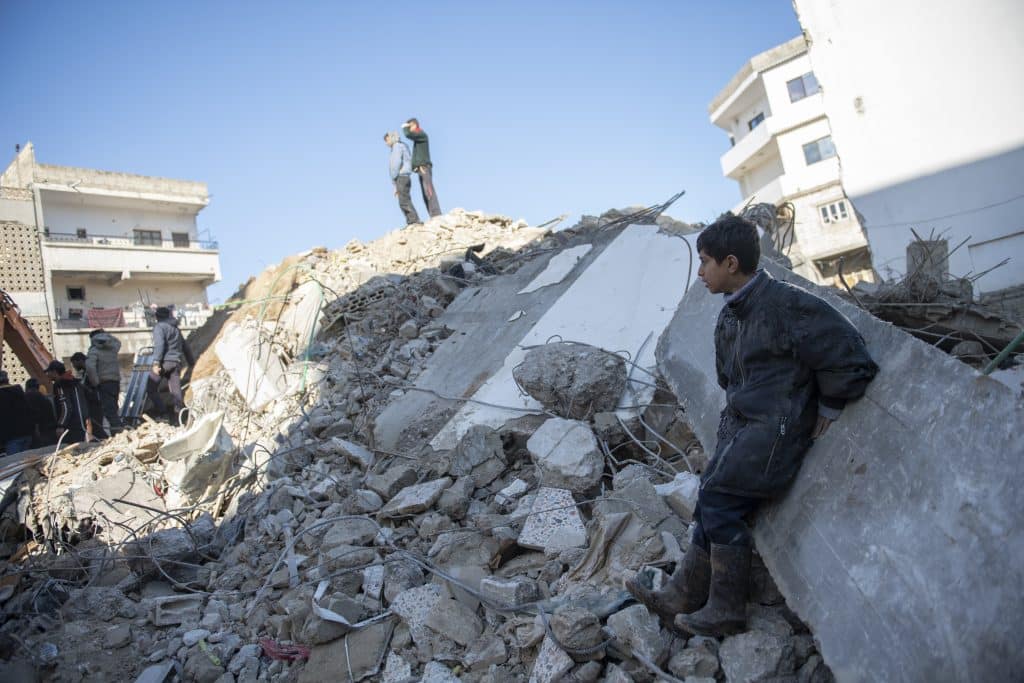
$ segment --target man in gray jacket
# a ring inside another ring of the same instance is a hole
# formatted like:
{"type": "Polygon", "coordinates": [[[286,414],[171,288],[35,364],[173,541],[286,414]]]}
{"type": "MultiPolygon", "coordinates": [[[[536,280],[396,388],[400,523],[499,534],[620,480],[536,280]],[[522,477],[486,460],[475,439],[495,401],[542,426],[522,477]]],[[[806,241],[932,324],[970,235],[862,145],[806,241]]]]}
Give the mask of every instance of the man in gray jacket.
{"type": "Polygon", "coordinates": [[[182,410],[185,406],[181,386],[181,370],[186,362],[190,365],[194,364],[191,352],[178,327],[176,319],[172,318],[168,307],[158,307],[155,312],[157,322],[153,329],[153,362],[148,383],[148,392],[156,411],[161,414],[166,414],[166,407],[158,392],[161,378],[167,378],[168,388],[174,402],[174,412],[172,423],[177,423],[182,410]]]}
{"type": "Polygon", "coordinates": [[[101,328],[90,331],[90,343],[85,364],[87,383],[98,392],[103,414],[109,424],[111,436],[120,431],[122,427],[119,416],[118,402],[120,387],[120,367],[117,354],[122,344],[118,339],[101,328]]]}
{"type": "Polygon", "coordinates": [[[411,201],[411,154],[406,144],[400,141],[398,132],[390,132],[385,134],[384,141],[391,149],[389,157],[389,168],[390,176],[393,182],[395,195],[399,201],[399,205],[405,216],[407,225],[419,223],[420,219],[411,201]]]}

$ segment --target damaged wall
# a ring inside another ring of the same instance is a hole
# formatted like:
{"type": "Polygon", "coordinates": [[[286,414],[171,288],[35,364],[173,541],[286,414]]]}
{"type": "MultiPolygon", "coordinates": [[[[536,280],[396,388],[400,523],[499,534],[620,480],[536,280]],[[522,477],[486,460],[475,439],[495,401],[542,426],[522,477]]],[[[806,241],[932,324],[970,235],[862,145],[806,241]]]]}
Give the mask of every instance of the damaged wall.
{"type": "MultiPolygon", "coordinates": [[[[808,455],[796,483],[785,497],[760,512],[755,525],[756,546],[790,605],[813,629],[827,663],[840,681],[990,680],[995,674],[1020,671],[1024,661],[1018,639],[1024,622],[1024,535],[1019,520],[1024,501],[1019,482],[1024,471],[1024,442],[1020,438],[1024,406],[1007,387],[779,267],[768,265],[774,276],[809,288],[844,312],[858,326],[881,370],[862,400],[850,406],[808,455]]],[[[684,404],[696,433],[710,451],[725,397],[714,376],[713,328],[723,300],[696,286],[684,298],[658,346],[659,369],[684,404]]]]}

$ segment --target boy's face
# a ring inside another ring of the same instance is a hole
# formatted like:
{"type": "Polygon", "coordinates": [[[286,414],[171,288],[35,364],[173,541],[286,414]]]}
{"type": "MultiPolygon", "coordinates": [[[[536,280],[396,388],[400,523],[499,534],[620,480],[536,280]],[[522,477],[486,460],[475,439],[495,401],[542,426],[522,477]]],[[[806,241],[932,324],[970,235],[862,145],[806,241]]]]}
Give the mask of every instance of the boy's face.
{"type": "Polygon", "coordinates": [[[726,256],[720,263],[711,256],[701,249],[699,253],[700,266],[698,270],[698,276],[712,294],[731,293],[735,289],[734,284],[739,272],[739,263],[734,255],[726,256]]]}

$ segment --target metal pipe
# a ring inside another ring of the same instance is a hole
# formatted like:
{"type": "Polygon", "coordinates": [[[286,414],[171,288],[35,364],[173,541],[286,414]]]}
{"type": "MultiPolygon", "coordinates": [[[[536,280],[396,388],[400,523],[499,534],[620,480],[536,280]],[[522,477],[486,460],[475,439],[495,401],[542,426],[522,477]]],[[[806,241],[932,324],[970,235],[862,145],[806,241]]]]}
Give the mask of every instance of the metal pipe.
{"type": "Polygon", "coordinates": [[[982,373],[984,375],[989,375],[1012,353],[1017,346],[1024,342],[1024,329],[986,366],[982,373]]]}

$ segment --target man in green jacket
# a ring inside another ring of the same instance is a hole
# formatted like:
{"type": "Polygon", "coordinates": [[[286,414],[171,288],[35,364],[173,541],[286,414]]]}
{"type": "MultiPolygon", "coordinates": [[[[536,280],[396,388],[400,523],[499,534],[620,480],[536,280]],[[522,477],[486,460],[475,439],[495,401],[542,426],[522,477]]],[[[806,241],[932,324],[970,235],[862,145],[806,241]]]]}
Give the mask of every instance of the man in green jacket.
{"type": "Polygon", "coordinates": [[[441,211],[432,180],[432,165],[430,157],[428,135],[421,129],[417,118],[411,118],[401,125],[407,138],[414,142],[412,157],[412,169],[419,175],[422,194],[430,216],[439,216],[441,211]]]}

